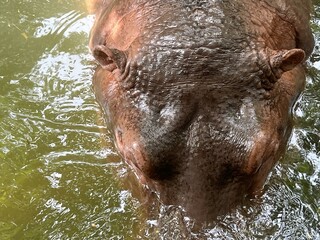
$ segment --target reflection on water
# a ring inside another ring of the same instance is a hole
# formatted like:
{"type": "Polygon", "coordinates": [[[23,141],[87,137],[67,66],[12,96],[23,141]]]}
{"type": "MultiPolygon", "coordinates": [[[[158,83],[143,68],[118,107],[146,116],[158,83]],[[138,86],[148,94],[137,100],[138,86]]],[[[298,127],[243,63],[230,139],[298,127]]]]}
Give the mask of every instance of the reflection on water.
{"type": "Polygon", "coordinates": [[[182,211],[177,207],[159,206],[155,203],[148,216],[142,189],[135,179],[131,170],[123,163],[115,152],[109,132],[106,128],[91,89],[91,78],[95,67],[87,47],[88,33],[93,19],[85,13],[83,0],[56,0],[50,1],[0,0],[0,83],[0,174],[0,239],[171,239],[197,238],[202,239],[219,239],[223,238],[246,239],[268,238],[275,239],[319,239],[320,219],[320,121],[320,54],[319,50],[320,28],[317,8],[313,23],[317,45],[316,51],[311,58],[307,88],[296,109],[296,127],[286,156],[273,172],[262,198],[240,208],[217,223],[208,225],[201,228],[193,225],[192,221],[184,216],[182,211]]]}

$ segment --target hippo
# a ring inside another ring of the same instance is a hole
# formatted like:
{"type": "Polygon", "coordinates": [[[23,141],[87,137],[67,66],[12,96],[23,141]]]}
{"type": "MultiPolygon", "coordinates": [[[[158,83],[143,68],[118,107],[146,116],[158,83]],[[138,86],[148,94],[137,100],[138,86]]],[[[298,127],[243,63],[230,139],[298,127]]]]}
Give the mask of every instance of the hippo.
{"type": "Polygon", "coordinates": [[[224,215],[243,202],[244,198],[257,195],[262,190],[270,172],[284,153],[292,131],[293,123],[292,110],[305,85],[305,62],[313,51],[314,41],[309,22],[313,4],[308,0],[102,0],[89,1],[96,20],[90,34],[89,47],[98,64],[93,80],[93,88],[98,102],[106,115],[107,122],[114,135],[115,144],[121,156],[133,169],[140,182],[157,195],[163,204],[181,206],[190,217],[203,221],[208,221],[224,215]]]}

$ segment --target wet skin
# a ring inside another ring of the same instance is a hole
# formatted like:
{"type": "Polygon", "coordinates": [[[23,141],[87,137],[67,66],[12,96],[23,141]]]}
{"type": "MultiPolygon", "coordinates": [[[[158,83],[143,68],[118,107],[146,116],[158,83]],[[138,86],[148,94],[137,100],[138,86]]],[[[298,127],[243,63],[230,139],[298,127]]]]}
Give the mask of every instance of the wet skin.
{"type": "Polygon", "coordinates": [[[305,81],[304,62],[312,51],[314,42],[309,26],[310,2],[306,0],[261,1],[251,0],[206,0],[200,1],[132,0],[89,1],[92,10],[97,16],[91,33],[90,49],[100,65],[96,71],[93,83],[97,99],[104,110],[114,134],[117,147],[122,156],[135,170],[142,183],[158,193],[163,203],[183,206],[189,215],[202,221],[213,219],[227,212],[243,200],[244,196],[254,194],[262,188],[268,175],[285,150],[292,130],[292,108],[304,87],[305,81]]]}

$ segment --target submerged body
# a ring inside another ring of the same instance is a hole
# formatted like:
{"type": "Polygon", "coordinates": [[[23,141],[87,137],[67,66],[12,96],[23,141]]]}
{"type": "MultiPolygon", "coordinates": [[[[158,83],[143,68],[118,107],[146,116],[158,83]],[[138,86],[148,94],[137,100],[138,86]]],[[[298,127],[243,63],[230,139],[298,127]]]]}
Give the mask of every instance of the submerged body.
{"type": "Polygon", "coordinates": [[[93,83],[98,102],[105,111],[115,136],[116,144],[122,156],[135,170],[141,181],[157,192],[164,203],[184,206],[189,215],[201,220],[208,220],[225,213],[242,200],[245,195],[252,194],[261,189],[271,169],[284,152],[292,130],[292,108],[304,87],[305,71],[303,64],[313,49],[313,40],[309,25],[310,0],[223,0],[182,1],[164,0],[91,0],[92,10],[96,15],[96,21],[91,33],[90,48],[100,65],[96,72],[93,83]]]}

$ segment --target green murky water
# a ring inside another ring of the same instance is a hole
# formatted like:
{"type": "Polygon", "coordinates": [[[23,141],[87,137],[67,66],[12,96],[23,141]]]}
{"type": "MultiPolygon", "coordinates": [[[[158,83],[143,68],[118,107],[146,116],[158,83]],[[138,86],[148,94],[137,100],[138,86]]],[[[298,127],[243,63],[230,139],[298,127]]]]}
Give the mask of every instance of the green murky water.
{"type": "MultiPolygon", "coordinates": [[[[286,156],[273,172],[264,194],[259,203],[243,207],[236,212],[224,218],[218,223],[206,226],[195,231],[191,222],[176,211],[163,206],[153,206],[152,214],[147,214],[139,186],[132,176],[131,170],[123,163],[116,153],[91,89],[91,79],[95,66],[87,48],[88,34],[93,18],[85,13],[84,0],[53,0],[49,1],[23,0],[0,0],[0,188],[0,239],[182,239],[186,237],[204,239],[320,239],[320,55],[320,50],[317,48],[310,61],[307,89],[296,108],[296,127],[286,156]]],[[[320,3],[315,3],[316,10],[313,25],[318,47],[320,41],[320,3]]]]}

